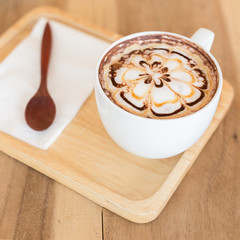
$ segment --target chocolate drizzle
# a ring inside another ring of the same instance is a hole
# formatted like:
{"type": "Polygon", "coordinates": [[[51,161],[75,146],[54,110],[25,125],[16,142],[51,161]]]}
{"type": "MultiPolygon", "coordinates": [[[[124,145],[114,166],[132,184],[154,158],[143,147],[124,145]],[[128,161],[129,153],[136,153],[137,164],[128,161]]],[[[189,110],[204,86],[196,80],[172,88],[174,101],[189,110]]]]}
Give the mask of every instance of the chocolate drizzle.
{"type": "Polygon", "coordinates": [[[171,79],[167,77],[163,76],[162,79],[167,82],[171,82],[171,79]]]}
{"type": "Polygon", "coordinates": [[[139,76],[146,76],[146,78],[144,82],[146,84],[150,84],[152,82],[152,78],[151,75],[150,75],[146,73],[147,74],[139,74],[139,76]]]}
{"type": "Polygon", "coordinates": [[[114,64],[113,64],[110,66],[109,77],[114,87],[115,86],[117,88],[121,88],[125,85],[124,84],[120,84],[115,81],[116,73],[116,71],[120,69],[122,66],[122,64],[116,63],[114,64]]]}
{"type": "Polygon", "coordinates": [[[198,103],[204,98],[205,94],[201,89],[200,91],[201,93],[199,98],[192,102],[188,103],[185,103],[189,106],[192,106],[198,103]]]}
{"type": "Polygon", "coordinates": [[[154,50],[163,50],[169,53],[170,52],[169,49],[165,48],[151,48],[154,50]]]}
{"type": "MultiPolygon", "coordinates": [[[[148,50],[149,51],[151,52],[153,50],[163,50],[169,53],[170,52],[169,49],[165,48],[147,48],[143,50],[134,50],[129,53],[122,56],[119,61],[121,63],[123,63],[127,60],[125,59],[129,59],[131,56],[132,55],[146,55],[148,50]]],[[[141,60],[139,63],[141,66],[140,62],[143,62],[141,60]]],[[[144,60],[143,63],[144,62],[148,65],[144,60]]]]}
{"type": "Polygon", "coordinates": [[[123,100],[130,105],[136,109],[140,111],[142,111],[148,108],[147,107],[145,104],[141,107],[139,107],[135,105],[125,97],[124,93],[125,94],[122,90],[122,92],[120,92],[120,95],[123,100]]]}
{"type": "Polygon", "coordinates": [[[191,67],[193,67],[197,65],[195,61],[188,57],[183,54],[176,51],[171,51],[171,53],[174,53],[179,55],[186,59],[189,63],[191,67]]]}
{"type": "Polygon", "coordinates": [[[147,75],[147,77],[145,81],[143,82],[146,84],[150,84],[152,81],[152,77],[149,75],[147,75]]]}
{"type": "Polygon", "coordinates": [[[152,68],[157,68],[155,67],[161,66],[161,62],[156,61],[152,63],[152,68]]]}
{"type": "Polygon", "coordinates": [[[164,75],[160,78],[167,82],[171,82],[171,79],[169,78],[170,76],[170,74],[162,74],[164,75]]]}
{"type": "Polygon", "coordinates": [[[131,55],[135,54],[133,55],[143,55],[143,51],[141,50],[134,50],[129,53],[122,56],[119,61],[121,63],[123,63],[127,60],[125,59],[129,59],[131,56],[131,55]]]}
{"type": "Polygon", "coordinates": [[[155,87],[159,88],[163,87],[163,82],[160,78],[159,81],[160,79],[160,84],[157,84],[155,81],[155,87]]]}
{"type": "Polygon", "coordinates": [[[160,117],[166,117],[174,115],[184,110],[185,108],[182,104],[181,107],[175,111],[171,113],[156,113],[151,107],[151,111],[155,116],[160,117]]]}
{"type": "Polygon", "coordinates": [[[150,66],[149,65],[145,60],[144,62],[143,60],[139,62],[139,65],[143,67],[146,67],[144,65],[150,66]]]}
{"type": "Polygon", "coordinates": [[[168,71],[168,67],[163,67],[162,69],[161,67],[161,72],[162,74],[167,72],[168,71]]]}
{"type": "Polygon", "coordinates": [[[201,69],[197,68],[195,68],[194,71],[196,71],[198,74],[198,76],[203,78],[203,84],[204,82],[203,86],[199,87],[199,88],[203,89],[207,89],[208,88],[208,84],[207,80],[206,75],[201,69]]]}

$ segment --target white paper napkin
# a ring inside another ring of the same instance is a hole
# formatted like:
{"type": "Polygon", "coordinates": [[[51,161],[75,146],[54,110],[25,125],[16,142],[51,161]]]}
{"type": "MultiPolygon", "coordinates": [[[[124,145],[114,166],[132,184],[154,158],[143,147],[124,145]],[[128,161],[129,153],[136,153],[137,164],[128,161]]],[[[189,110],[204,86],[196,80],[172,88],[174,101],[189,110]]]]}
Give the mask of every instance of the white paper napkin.
{"type": "Polygon", "coordinates": [[[67,125],[74,117],[82,105],[93,89],[97,61],[102,53],[110,44],[85,33],[76,30],[54,21],[49,21],[52,31],[52,48],[48,74],[48,88],[51,95],[55,102],[57,111],[54,123],[47,130],[40,132],[32,130],[26,123],[24,114],[27,103],[37,90],[40,82],[40,65],[41,45],[42,37],[46,22],[46,19],[40,19],[36,24],[31,34],[20,43],[7,57],[0,65],[0,130],[37,147],[43,149],[47,149],[56,139],[67,125]]]}

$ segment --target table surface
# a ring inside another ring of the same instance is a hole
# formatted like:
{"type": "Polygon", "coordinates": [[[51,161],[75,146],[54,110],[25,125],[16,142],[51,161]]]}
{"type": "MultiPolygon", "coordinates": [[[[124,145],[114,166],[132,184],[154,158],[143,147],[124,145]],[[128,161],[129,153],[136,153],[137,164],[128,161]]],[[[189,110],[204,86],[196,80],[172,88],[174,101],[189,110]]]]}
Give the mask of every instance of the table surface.
{"type": "Polygon", "coordinates": [[[190,36],[200,27],[208,28],[215,32],[215,40],[211,51],[218,61],[223,71],[224,78],[234,85],[235,93],[235,98],[228,115],[213,136],[158,218],[149,224],[136,224],[128,221],[112,213],[53,180],[0,152],[0,239],[49,240],[80,240],[102,239],[106,240],[165,239],[216,239],[220,240],[233,239],[240,240],[240,130],[239,126],[240,116],[240,14],[240,0],[132,0],[96,0],[92,1],[74,0],[0,0],[0,33],[4,32],[7,28],[28,11],[37,6],[48,5],[56,6],[93,23],[124,35],[139,31],[152,30],[168,31],[190,36]]]}

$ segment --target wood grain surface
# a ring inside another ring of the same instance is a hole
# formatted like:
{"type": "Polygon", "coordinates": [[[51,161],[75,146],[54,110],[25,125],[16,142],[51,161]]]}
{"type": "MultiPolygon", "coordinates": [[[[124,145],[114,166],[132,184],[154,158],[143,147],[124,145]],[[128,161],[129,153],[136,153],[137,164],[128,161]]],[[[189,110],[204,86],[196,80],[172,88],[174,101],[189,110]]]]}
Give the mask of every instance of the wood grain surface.
{"type": "MultiPolygon", "coordinates": [[[[97,112],[94,92],[88,99],[81,108],[73,120],[64,130],[60,137],[45,151],[34,147],[6,134],[0,132],[0,150],[16,159],[77,192],[98,204],[127,219],[137,223],[146,223],[155,219],[163,209],[182,180],[185,176],[212,135],[223,119],[230,107],[233,99],[233,87],[224,79],[222,92],[218,108],[212,121],[208,129],[196,144],[183,153],[171,158],[146,160],[128,153],[113,142],[102,125],[99,115],[94,113],[97,112]]],[[[120,37],[117,34],[96,26],[94,28],[80,19],[71,15],[67,12],[54,7],[38,7],[28,13],[15,24],[4,34],[0,37],[0,61],[2,61],[7,54],[20,43],[15,39],[21,40],[32,31],[32,28],[40,18],[48,16],[48,19],[56,20],[82,31],[86,31],[94,36],[109,42],[113,42],[120,37]]]]}
{"type": "Polygon", "coordinates": [[[47,4],[59,7],[95,24],[123,34],[146,30],[160,30],[171,31],[189,36],[200,27],[205,27],[212,30],[217,34],[212,50],[222,68],[224,77],[234,85],[236,96],[229,114],[209,142],[159,217],[154,221],[148,224],[134,224],[102,208],[74,192],[0,152],[0,239],[48,239],[87,239],[124,239],[223,239],[240,240],[240,145],[239,141],[240,133],[239,123],[240,119],[240,57],[240,18],[239,14],[240,4],[238,0],[170,0],[95,0],[91,1],[75,0],[0,0],[0,34],[21,16],[34,7],[47,4]]]}

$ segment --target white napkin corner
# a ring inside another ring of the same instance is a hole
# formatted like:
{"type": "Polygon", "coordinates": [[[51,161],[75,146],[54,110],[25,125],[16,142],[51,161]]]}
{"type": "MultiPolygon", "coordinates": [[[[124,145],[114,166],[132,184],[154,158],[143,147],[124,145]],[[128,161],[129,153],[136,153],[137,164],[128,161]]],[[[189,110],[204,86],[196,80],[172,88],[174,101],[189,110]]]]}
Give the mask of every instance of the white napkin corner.
{"type": "Polygon", "coordinates": [[[0,131],[4,132],[24,141],[36,147],[46,150],[57,138],[74,117],[84,102],[93,90],[97,62],[101,54],[110,44],[90,35],[79,31],[62,24],[55,21],[44,19],[39,19],[29,36],[22,41],[17,46],[0,64],[0,131]],[[26,105],[37,90],[40,82],[40,64],[42,35],[47,21],[50,23],[52,34],[52,47],[48,75],[48,89],[56,105],[56,116],[52,125],[46,130],[39,132],[31,129],[26,123],[24,115],[26,105]]]}

